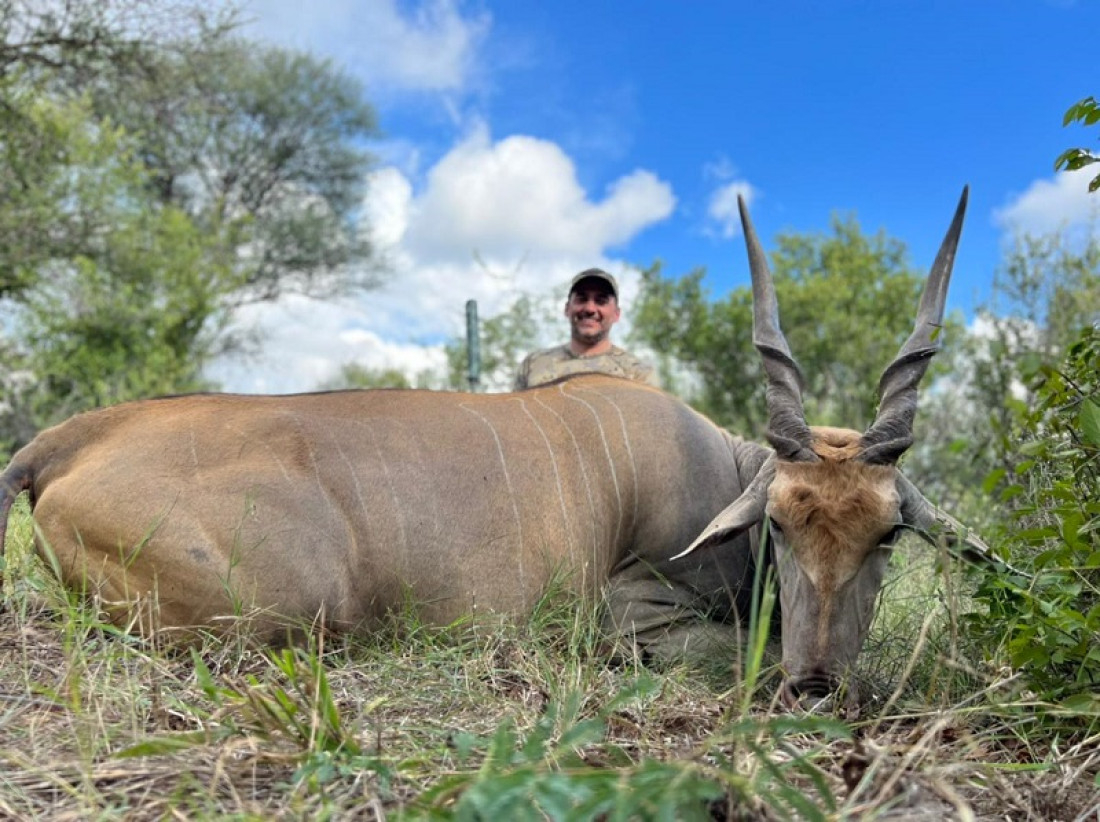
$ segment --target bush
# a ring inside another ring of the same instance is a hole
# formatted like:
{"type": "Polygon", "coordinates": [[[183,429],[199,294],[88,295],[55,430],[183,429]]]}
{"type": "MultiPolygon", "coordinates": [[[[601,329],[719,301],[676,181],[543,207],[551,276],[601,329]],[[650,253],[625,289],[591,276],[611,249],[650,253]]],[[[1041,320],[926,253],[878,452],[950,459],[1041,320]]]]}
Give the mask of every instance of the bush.
{"type": "Polygon", "coordinates": [[[1002,448],[1013,457],[1011,469],[1000,469],[987,480],[988,488],[1000,487],[1001,498],[1014,506],[1013,523],[1004,536],[1003,549],[1010,561],[1030,572],[1030,578],[1012,575],[988,578],[977,590],[976,599],[984,611],[967,615],[971,637],[1020,672],[1026,685],[1043,698],[1063,701],[1072,706],[1096,709],[1094,693],[1100,684],[1100,327],[1085,328],[1059,367],[1037,366],[1030,376],[1037,400],[1030,408],[1017,403],[1013,409],[1014,428],[1003,436],[1002,448]]]}

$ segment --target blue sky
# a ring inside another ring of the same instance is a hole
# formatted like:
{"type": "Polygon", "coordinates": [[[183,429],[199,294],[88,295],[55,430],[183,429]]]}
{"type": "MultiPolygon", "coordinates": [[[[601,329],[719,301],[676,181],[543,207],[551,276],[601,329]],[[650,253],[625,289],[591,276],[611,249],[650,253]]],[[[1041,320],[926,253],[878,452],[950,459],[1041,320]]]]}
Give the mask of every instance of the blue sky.
{"type": "MultiPolygon", "coordinates": [[[[703,266],[714,297],[747,280],[744,248],[731,208],[736,192],[747,194],[758,232],[769,249],[778,231],[827,232],[832,213],[855,214],[866,232],[882,230],[908,244],[912,265],[924,269],[934,255],[964,183],[971,186],[970,205],[948,306],[969,315],[986,299],[1005,242],[1017,232],[1043,232],[1094,221],[1100,198],[1086,195],[1087,175],[1054,174],[1053,159],[1070,145],[1097,148],[1096,131],[1061,127],[1067,106],[1100,89],[1095,47],[1100,4],[1078,0],[701,3],[485,2],[364,0],[259,0],[246,8],[249,35],[330,57],[363,82],[384,134],[371,148],[379,159],[363,210],[392,273],[386,289],[335,306],[290,300],[240,318],[269,334],[263,357],[247,364],[222,363],[214,373],[231,389],[264,391],[310,390],[348,362],[416,371],[441,365],[440,341],[461,331],[464,301],[476,297],[485,316],[521,292],[537,293],[556,311],[571,272],[599,263],[622,276],[627,317],[638,269],[661,259],[669,277],[703,266]]],[[[565,334],[550,321],[545,334],[565,334]]]]}

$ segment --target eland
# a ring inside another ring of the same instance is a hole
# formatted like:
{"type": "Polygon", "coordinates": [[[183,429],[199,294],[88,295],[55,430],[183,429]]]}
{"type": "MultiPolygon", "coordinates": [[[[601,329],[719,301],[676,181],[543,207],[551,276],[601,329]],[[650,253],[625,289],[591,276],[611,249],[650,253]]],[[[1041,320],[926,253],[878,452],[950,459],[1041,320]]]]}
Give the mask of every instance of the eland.
{"type": "MultiPolygon", "coordinates": [[[[736,640],[749,612],[758,557],[774,563],[779,587],[784,703],[830,694],[848,679],[868,630],[894,539],[905,528],[933,539],[961,532],[956,522],[927,501],[896,467],[911,442],[918,385],[935,351],[968,195],[965,188],[922,295],[913,332],[881,378],[878,416],[866,432],[806,425],[800,374],[781,330],[770,271],[743,202],[740,207],[751,267],[755,342],[767,374],[768,447],[729,434],[678,400],[653,387],[609,376],[583,375],[512,394],[484,395],[386,389],[278,396],[192,395],[132,402],[78,415],[42,433],[18,452],[0,478],[0,548],[13,500],[28,491],[38,549],[70,588],[88,593],[117,624],[136,633],[222,631],[246,619],[260,639],[274,639],[290,625],[316,621],[336,630],[368,630],[412,598],[425,622],[444,625],[469,614],[523,615],[559,579],[584,596],[605,598],[603,627],[615,643],[659,659],[736,640]],[[765,529],[773,546],[760,550],[765,529]]],[[[979,539],[962,537],[972,551],[986,551],[979,539]]]]}

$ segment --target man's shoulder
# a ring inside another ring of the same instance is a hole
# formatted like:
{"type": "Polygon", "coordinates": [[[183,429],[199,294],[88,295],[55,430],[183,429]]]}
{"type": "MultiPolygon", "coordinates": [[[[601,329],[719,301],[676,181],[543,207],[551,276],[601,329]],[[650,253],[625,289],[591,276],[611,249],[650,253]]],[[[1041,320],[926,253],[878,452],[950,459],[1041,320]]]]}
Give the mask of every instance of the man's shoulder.
{"type": "Polygon", "coordinates": [[[631,362],[640,363],[643,361],[627,350],[613,344],[611,350],[604,355],[623,362],[631,362]]]}
{"type": "Polygon", "coordinates": [[[576,358],[569,348],[567,344],[561,344],[550,347],[536,350],[529,353],[524,359],[530,362],[537,361],[564,361],[576,358]]]}
{"type": "Polygon", "coordinates": [[[576,359],[566,344],[532,351],[522,361],[513,386],[514,390],[520,390],[542,384],[571,373],[569,364],[576,359]]]}
{"type": "Polygon", "coordinates": [[[606,355],[615,362],[621,375],[642,382],[647,382],[653,385],[658,385],[655,370],[651,364],[628,351],[617,346],[613,346],[611,351],[606,355]]]}
{"type": "Polygon", "coordinates": [[[602,373],[657,385],[654,369],[649,364],[622,348],[614,346],[608,351],[595,355],[578,356],[572,352],[568,344],[533,351],[524,360],[519,371],[515,385],[517,390],[547,383],[564,377],[582,373],[602,373]]]}

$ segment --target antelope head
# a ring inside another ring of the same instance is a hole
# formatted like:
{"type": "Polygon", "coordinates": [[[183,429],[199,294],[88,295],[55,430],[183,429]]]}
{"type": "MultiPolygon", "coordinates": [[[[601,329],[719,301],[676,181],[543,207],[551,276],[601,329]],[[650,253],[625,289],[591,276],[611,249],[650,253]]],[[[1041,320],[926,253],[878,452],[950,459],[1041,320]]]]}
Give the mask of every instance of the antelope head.
{"type": "Polygon", "coordinates": [[[868,631],[892,546],[902,528],[911,527],[925,534],[944,518],[897,469],[897,461],[911,445],[918,385],[938,347],[947,290],[969,193],[964,188],[957,210],[927,279],[913,331],[880,379],[878,416],[865,432],[807,425],[802,402],[803,378],[780,328],[775,290],[768,265],[743,201],[739,202],[751,270],[754,311],[753,342],[762,358],[767,379],[768,439],[775,451],[741,497],[719,514],[680,556],[705,546],[720,544],[766,520],[774,546],[781,610],[783,684],[779,695],[789,708],[798,705],[803,698],[825,698],[845,685],[847,706],[854,707],[859,698],[849,676],[868,631]]]}

